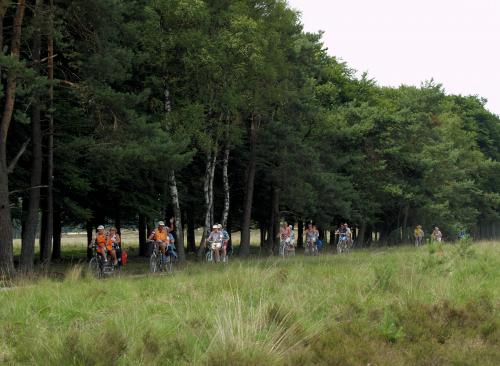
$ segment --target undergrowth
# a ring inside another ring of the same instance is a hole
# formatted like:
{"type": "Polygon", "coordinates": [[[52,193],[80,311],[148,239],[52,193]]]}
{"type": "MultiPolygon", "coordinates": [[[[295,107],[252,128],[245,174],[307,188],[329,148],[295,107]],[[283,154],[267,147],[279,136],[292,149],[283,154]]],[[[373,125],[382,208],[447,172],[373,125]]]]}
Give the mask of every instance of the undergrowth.
{"type": "Polygon", "coordinates": [[[228,266],[191,265],[171,276],[136,275],[128,276],[126,271],[119,277],[98,281],[85,274],[84,267],[76,266],[68,270],[63,280],[50,278],[18,282],[0,292],[0,363],[8,365],[28,364],[59,365],[368,365],[497,365],[500,357],[500,250],[494,243],[477,244],[462,242],[455,245],[434,245],[421,248],[394,248],[362,251],[340,256],[324,255],[313,258],[295,257],[285,261],[276,258],[244,261],[233,260],[228,266]]]}

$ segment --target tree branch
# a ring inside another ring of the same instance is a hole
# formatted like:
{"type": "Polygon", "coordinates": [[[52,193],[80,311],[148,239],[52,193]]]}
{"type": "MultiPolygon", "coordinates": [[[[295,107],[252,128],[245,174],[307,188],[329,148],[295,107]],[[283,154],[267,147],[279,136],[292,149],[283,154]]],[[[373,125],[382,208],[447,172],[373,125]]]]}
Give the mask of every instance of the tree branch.
{"type": "Polygon", "coordinates": [[[29,144],[31,139],[28,139],[21,147],[19,151],[12,161],[11,162],[8,168],[8,174],[11,174],[14,170],[16,166],[18,161],[22,155],[23,155],[27,148],[29,144]]]}

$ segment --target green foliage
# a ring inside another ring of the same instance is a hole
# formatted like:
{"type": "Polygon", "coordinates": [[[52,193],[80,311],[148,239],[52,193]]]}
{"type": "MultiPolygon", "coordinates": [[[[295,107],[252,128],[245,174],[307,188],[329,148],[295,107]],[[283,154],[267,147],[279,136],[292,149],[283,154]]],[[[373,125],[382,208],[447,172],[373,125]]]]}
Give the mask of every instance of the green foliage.
{"type": "Polygon", "coordinates": [[[473,241],[471,237],[467,235],[463,237],[459,239],[459,240],[456,244],[456,253],[459,257],[463,259],[468,258],[473,258],[475,255],[475,251],[473,248],[473,241]]]}
{"type": "Polygon", "coordinates": [[[387,342],[391,343],[395,343],[404,337],[405,335],[403,327],[397,325],[396,320],[389,310],[385,310],[383,319],[379,327],[380,333],[387,342]]]}
{"type": "MultiPolygon", "coordinates": [[[[481,222],[492,223],[500,221],[500,119],[485,108],[485,101],[477,97],[447,95],[443,86],[431,80],[418,87],[404,86],[397,88],[380,87],[369,75],[356,76],[356,71],[327,52],[322,42],[322,34],[304,33],[299,14],[281,0],[250,1],[166,0],[79,0],[55,2],[55,90],[54,109],[48,110],[46,64],[34,66],[29,57],[38,26],[29,10],[25,17],[21,60],[14,62],[8,55],[8,45],[0,57],[3,78],[9,70],[17,71],[19,83],[13,124],[9,137],[8,154],[11,159],[30,134],[30,110],[34,100],[39,98],[44,122],[50,112],[55,112],[55,201],[66,226],[99,220],[136,224],[139,213],[156,218],[170,212],[170,198],[166,186],[170,169],[176,172],[181,206],[197,226],[203,223],[203,180],[207,155],[230,149],[229,179],[231,183],[231,223],[236,229],[242,220],[247,184],[245,177],[251,159],[255,159],[256,177],[252,219],[263,227],[269,224],[271,186],[280,192],[279,210],[292,221],[314,219],[323,230],[343,220],[358,228],[367,227],[367,239],[372,232],[380,233],[381,244],[398,244],[409,239],[410,228],[419,223],[427,229],[438,224],[446,238],[455,237],[457,226],[473,232],[481,222]],[[255,157],[250,150],[250,139],[255,137],[255,157]]],[[[21,217],[23,199],[27,197],[31,158],[29,148],[9,178],[14,191],[11,202],[16,202],[16,218],[21,217]]],[[[214,215],[221,213],[220,163],[216,167],[214,215]]],[[[40,25],[45,43],[48,24],[45,18],[40,25]]],[[[4,30],[6,46],[12,31],[7,25],[4,30]]],[[[8,7],[6,18],[11,16],[15,6],[8,7]]],[[[48,13],[47,3],[41,11],[48,13]]]]}

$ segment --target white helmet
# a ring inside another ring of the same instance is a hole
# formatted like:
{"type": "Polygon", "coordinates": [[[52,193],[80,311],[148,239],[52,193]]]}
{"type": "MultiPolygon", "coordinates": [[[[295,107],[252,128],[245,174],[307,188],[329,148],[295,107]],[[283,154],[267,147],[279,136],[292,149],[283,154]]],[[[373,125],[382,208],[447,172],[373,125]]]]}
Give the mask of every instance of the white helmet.
{"type": "Polygon", "coordinates": [[[219,227],[217,224],[213,225],[212,229],[213,228],[214,229],[218,229],[219,227]]]}
{"type": "Polygon", "coordinates": [[[220,224],[219,224],[216,226],[220,229],[222,229],[222,225],[220,224]]]}
{"type": "Polygon", "coordinates": [[[165,223],[163,221],[159,221],[158,224],[158,226],[165,226],[165,223]]]}
{"type": "Polygon", "coordinates": [[[105,229],[103,225],[99,225],[97,228],[97,230],[104,230],[105,229]]]}

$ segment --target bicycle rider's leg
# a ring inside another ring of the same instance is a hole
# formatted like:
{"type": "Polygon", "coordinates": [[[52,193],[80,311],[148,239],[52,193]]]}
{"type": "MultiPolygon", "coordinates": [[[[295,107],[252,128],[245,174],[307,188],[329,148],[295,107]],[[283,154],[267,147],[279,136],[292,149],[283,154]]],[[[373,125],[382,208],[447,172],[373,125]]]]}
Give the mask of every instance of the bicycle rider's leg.
{"type": "Polygon", "coordinates": [[[113,248],[110,252],[113,259],[113,262],[115,266],[118,264],[118,258],[117,260],[116,250],[113,248]]]}
{"type": "Polygon", "coordinates": [[[99,252],[102,257],[103,261],[106,262],[107,262],[107,256],[106,251],[104,247],[101,247],[100,250],[100,252],[99,252]]]}
{"type": "Polygon", "coordinates": [[[214,250],[215,257],[215,261],[217,264],[220,260],[220,249],[217,245],[214,250]]]}
{"type": "Polygon", "coordinates": [[[223,259],[226,260],[227,256],[227,248],[228,242],[226,241],[223,242],[222,251],[223,255],[223,259]]]}

